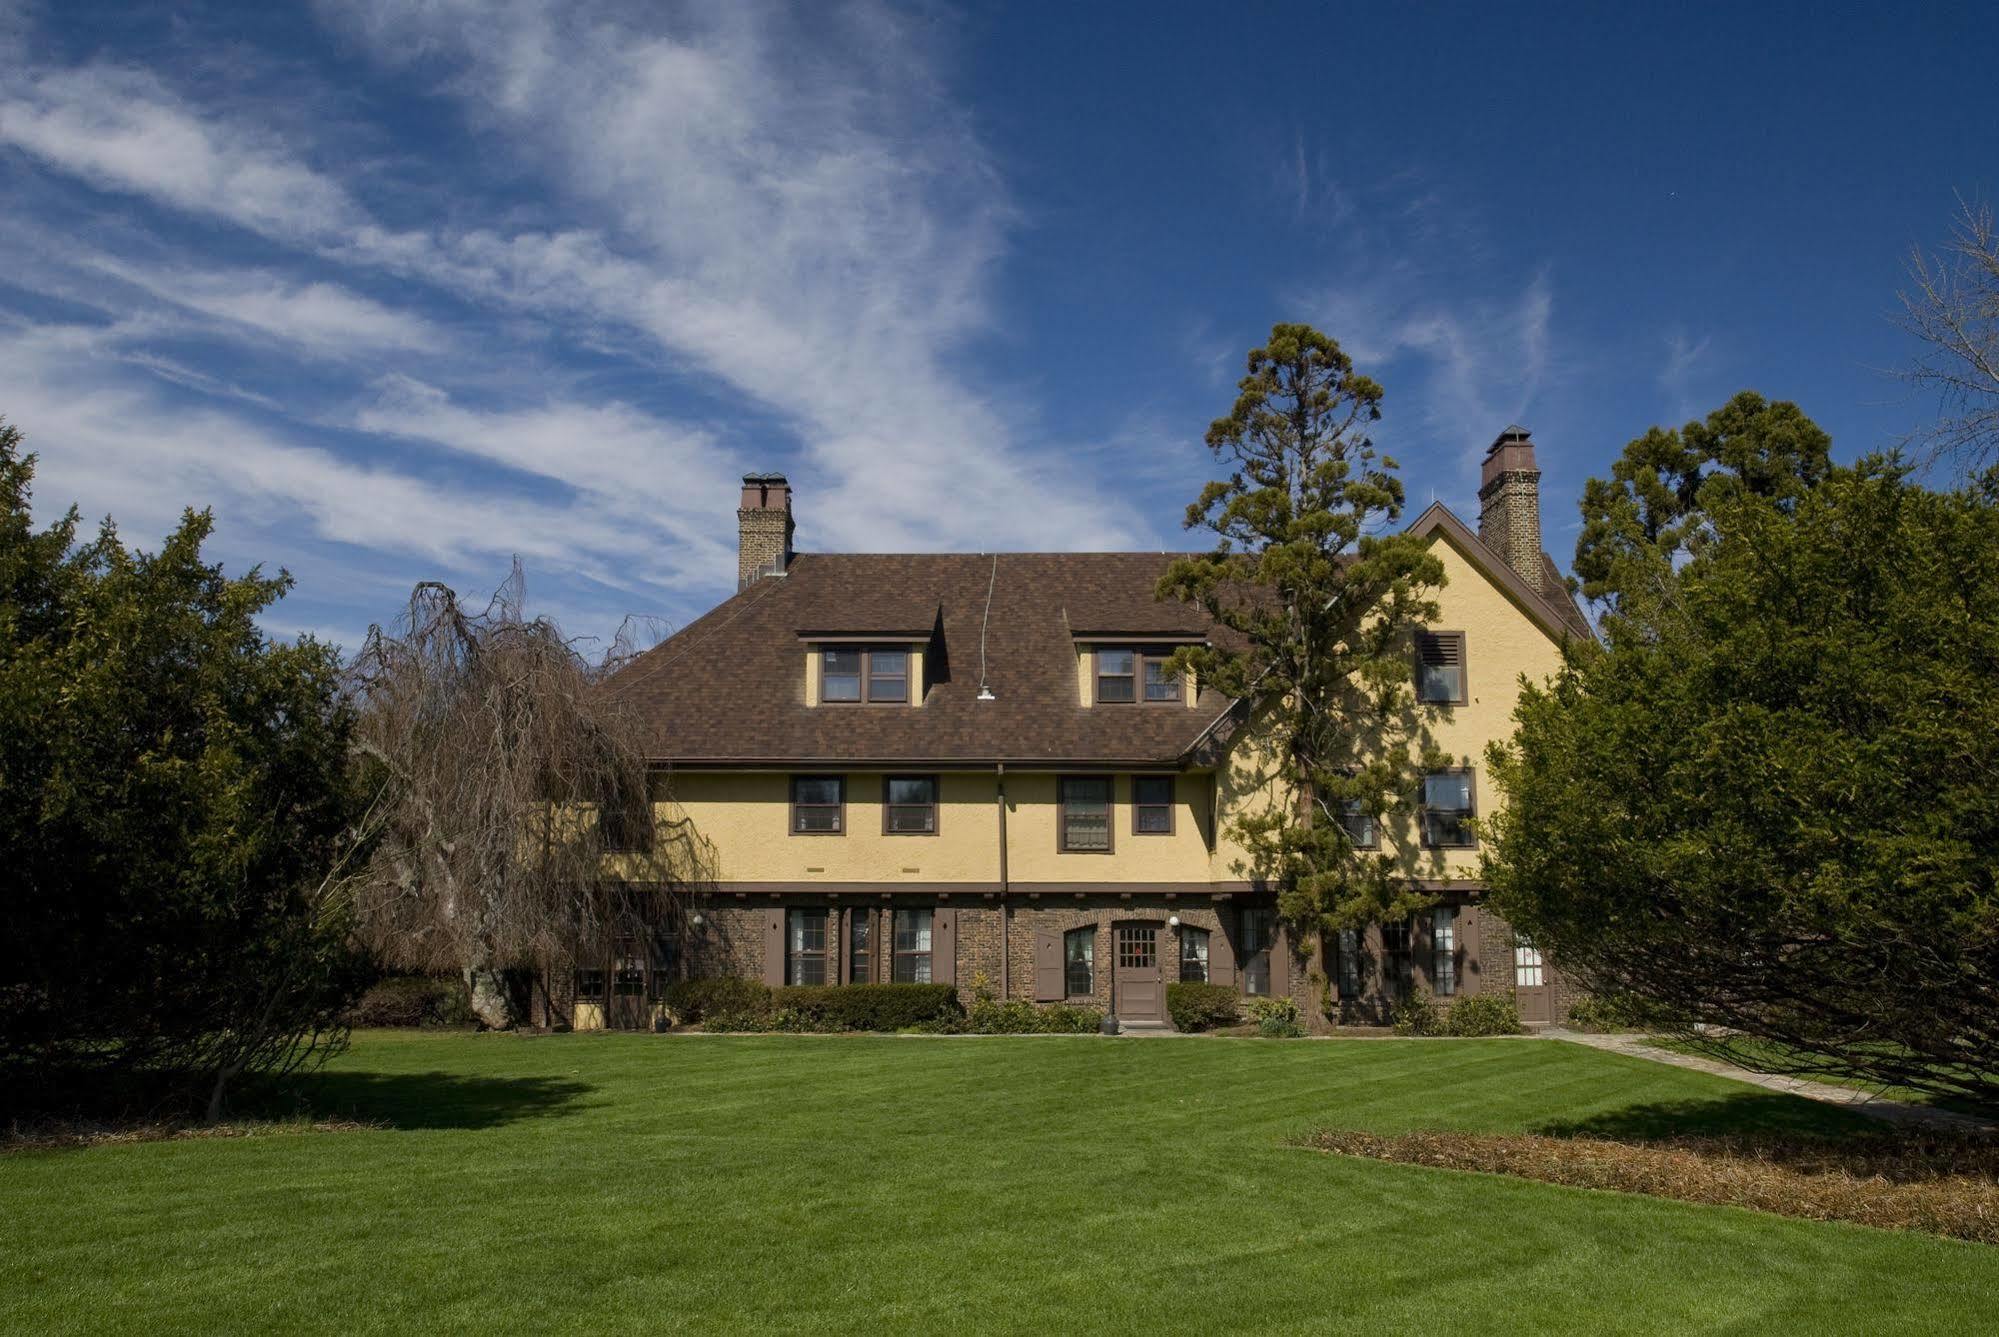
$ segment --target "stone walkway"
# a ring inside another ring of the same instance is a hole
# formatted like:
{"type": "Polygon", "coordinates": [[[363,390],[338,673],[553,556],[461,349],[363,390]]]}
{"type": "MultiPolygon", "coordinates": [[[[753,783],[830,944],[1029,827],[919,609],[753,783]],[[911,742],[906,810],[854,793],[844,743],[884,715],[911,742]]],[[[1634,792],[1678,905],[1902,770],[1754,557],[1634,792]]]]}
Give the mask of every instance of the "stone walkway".
{"type": "Polygon", "coordinates": [[[1895,1100],[1870,1091],[1787,1076],[1754,1072],[1706,1057],[1682,1053],[1654,1046],[1645,1035],[1584,1033],[1553,1027],[1538,1032],[1542,1038],[1560,1040],[1660,1063],[1694,1069],[1779,1092],[1843,1107],[1904,1127],[1923,1127],[1955,1131],[1994,1131],[1995,1124],[1977,1116],[1946,1109],[1895,1100]]]}

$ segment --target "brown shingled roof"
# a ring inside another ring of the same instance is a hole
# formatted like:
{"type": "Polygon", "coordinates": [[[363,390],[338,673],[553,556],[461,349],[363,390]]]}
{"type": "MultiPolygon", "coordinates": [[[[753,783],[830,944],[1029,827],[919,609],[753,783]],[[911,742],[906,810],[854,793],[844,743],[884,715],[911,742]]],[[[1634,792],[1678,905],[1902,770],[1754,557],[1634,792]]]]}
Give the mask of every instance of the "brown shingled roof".
{"type": "Polygon", "coordinates": [[[1193,606],[1156,601],[1153,590],[1171,554],[1060,553],[1050,554],[799,554],[784,575],[758,581],[635,661],[614,679],[610,688],[638,709],[650,729],[654,757],[675,762],[891,763],[1173,763],[1228,706],[1227,698],[1203,691],[1196,708],[1150,705],[1085,708],[1078,703],[1075,635],[1204,636],[1207,619],[1193,606]],[[926,675],[931,685],[921,707],[805,706],[802,634],[910,633],[931,632],[926,675]],[[989,578],[993,584],[990,624],[986,629],[987,679],[996,700],[978,702],[980,640],[989,578]]]}
{"type": "MultiPolygon", "coordinates": [[[[1148,636],[1179,641],[1212,633],[1205,615],[1194,606],[1154,598],[1155,584],[1175,555],[1155,553],[954,554],[799,554],[783,576],[763,577],[627,666],[608,685],[644,719],[654,759],[680,764],[990,765],[994,762],[1049,765],[1176,764],[1228,710],[1232,702],[1204,689],[1195,708],[1138,704],[1085,708],[1078,703],[1077,639],[1148,636]],[[922,706],[804,705],[804,639],[815,635],[926,639],[929,688],[922,706]],[[978,701],[982,629],[993,701],[978,701]],[[989,579],[992,587],[990,623],[983,627],[989,579]]],[[[1566,591],[1542,599],[1492,556],[1478,564],[1519,595],[1525,610],[1552,635],[1591,633],[1566,591]]],[[[1411,529],[1426,533],[1440,527],[1489,556],[1456,517],[1434,505],[1411,529]]],[[[1551,562],[1551,590],[1562,589],[1551,562]]]]}

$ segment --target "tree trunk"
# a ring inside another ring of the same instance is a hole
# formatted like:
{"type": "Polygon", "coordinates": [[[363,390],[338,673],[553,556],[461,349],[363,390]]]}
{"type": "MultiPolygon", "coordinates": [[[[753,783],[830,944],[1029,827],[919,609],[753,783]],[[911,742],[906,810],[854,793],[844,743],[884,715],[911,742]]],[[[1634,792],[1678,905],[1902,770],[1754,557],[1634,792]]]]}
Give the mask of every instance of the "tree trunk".
{"type": "Polygon", "coordinates": [[[464,974],[469,987],[471,1009],[482,1028],[495,1030],[508,1029],[514,1022],[507,989],[499,971],[483,968],[468,968],[464,974]]]}

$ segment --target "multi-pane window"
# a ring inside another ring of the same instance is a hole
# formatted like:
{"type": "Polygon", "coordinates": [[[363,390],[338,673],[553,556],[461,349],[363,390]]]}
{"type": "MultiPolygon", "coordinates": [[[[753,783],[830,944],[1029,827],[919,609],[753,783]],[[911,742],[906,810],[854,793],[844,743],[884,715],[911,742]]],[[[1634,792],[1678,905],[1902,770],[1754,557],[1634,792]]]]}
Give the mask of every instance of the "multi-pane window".
{"type": "Polygon", "coordinates": [[[603,1002],[606,995],[606,970],[600,969],[580,969],[575,972],[575,999],[580,1002],[603,1002]]]}
{"type": "Polygon", "coordinates": [[[821,650],[820,700],[825,703],[906,703],[910,700],[909,651],[899,648],[828,647],[821,650]]]}
{"type": "Polygon", "coordinates": [[[894,912],[893,931],[893,980],[898,983],[929,983],[932,979],[932,942],[933,912],[928,909],[899,909],[894,912]]]}
{"type": "Polygon", "coordinates": [[[1355,999],[1361,996],[1361,944],[1358,930],[1347,928],[1339,931],[1337,939],[1337,964],[1339,996],[1343,999],[1355,999]]]}
{"type": "Polygon", "coordinates": [[[1094,978],[1094,953],[1095,927],[1084,927],[1067,931],[1064,936],[1063,953],[1065,994],[1070,997],[1084,997],[1093,994],[1094,978]]]}
{"type": "Polygon", "coordinates": [[[827,981],[827,933],[828,911],[822,908],[792,908],[787,914],[786,955],[786,982],[791,985],[824,985],[827,981]]]}
{"type": "Polygon", "coordinates": [[[1132,799],[1134,806],[1134,831],[1139,834],[1171,834],[1173,830],[1174,779],[1170,776],[1141,776],[1132,777],[1132,799]]]}
{"type": "Polygon", "coordinates": [[[1179,977],[1182,982],[1207,982],[1209,978],[1210,935],[1208,930],[1183,926],[1180,930],[1180,972],[1179,977]]]}
{"type": "Polygon", "coordinates": [[[1385,989],[1397,997],[1406,996],[1412,983],[1411,928],[1407,920],[1401,922],[1383,924],[1381,928],[1383,951],[1383,981],[1385,989]]]}
{"type": "Polygon", "coordinates": [[[791,778],[792,832],[796,834],[841,834],[844,830],[844,778],[839,776],[795,776],[791,778]]]}
{"type": "Polygon", "coordinates": [[[1275,936],[1275,913],[1268,909],[1251,908],[1244,911],[1242,918],[1242,972],[1244,993],[1253,996],[1266,996],[1271,992],[1270,969],[1270,955],[1275,936]]]}
{"type": "Polygon", "coordinates": [[[1101,703],[1129,703],[1135,700],[1137,653],[1131,649],[1107,648],[1096,651],[1097,690],[1095,699],[1101,703]]]}
{"type": "Polygon", "coordinates": [[[1170,648],[1148,648],[1102,647],[1095,652],[1096,701],[1105,704],[1144,702],[1155,703],[1174,703],[1184,699],[1181,678],[1169,671],[1168,663],[1173,652],[1170,648]]]}
{"type": "Polygon", "coordinates": [[[1415,637],[1418,700],[1432,704],[1457,705],[1466,704],[1465,639],[1463,632],[1441,632],[1419,631],[1415,637]]]}
{"type": "Polygon", "coordinates": [[[1337,801],[1340,824],[1353,845],[1358,848],[1374,848],[1378,840],[1376,821],[1362,799],[1350,798],[1337,801]]]}
{"type": "Polygon", "coordinates": [[[1468,769],[1430,773],[1423,779],[1423,801],[1421,815],[1423,845],[1435,848],[1470,847],[1475,843],[1470,823],[1475,814],[1473,775],[1468,769]]]}
{"type": "Polygon", "coordinates": [[[856,909],[849,914],[849,981],[855,983],[868,983],[873,981],[872,949],[874,916],[871,911],[856,909]]]}
{"type": "Polygon", "coordinates": [[[1457,983],[1456,938],[1457,909],[1452,906],[1437,906],[1432,909],[1432,988],[1438,996],[1454,995],[1457,983]]]}
{"type": "Polygon", "coordinates": [[[938,829],[937,815],[938,781],[934,776],[889,776],[885,781],[884,833],[889,834],[936,834],[938,829]]]}
{"type": "Polygon", "coordinates": [[[1544,985],[1544,967],[1540,951],[1527,938],[1517,938],[1515,948],[1515,986],[1521,988],[1535,988],[1544,985]]]}
{"type": "Polygon", "coordinates": [[[1112,780],[1105,777],[1064,777],[1059,780],[1060,849],[1071,852],[1109,852],[1111,847],[1112,780]]]}

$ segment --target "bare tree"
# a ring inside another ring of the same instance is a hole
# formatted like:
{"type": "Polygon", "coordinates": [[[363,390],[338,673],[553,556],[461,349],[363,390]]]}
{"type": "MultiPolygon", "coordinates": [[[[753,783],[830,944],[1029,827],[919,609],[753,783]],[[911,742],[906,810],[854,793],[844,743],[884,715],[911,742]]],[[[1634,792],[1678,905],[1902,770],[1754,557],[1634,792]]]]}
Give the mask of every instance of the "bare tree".
{"type": "Polygon", "coordinates": [[[354,903],[361,940],[383,961],[400,969],[463,972],[481,1022],[497,1027],[519,1020],[501,976],[602,953],[623,937],[641,941],[679,913],[684,892],[706,861],[689,824],[655,818],[666,777],[649,770],[640,730],[606,681],[634,652],[626,632],[609,653],[593,663],[547,619],[525,617],[519,564],[485,611],[468,613],[451,589],[432,582],[418,585],[394,634],[375,626],[350,672],[360,711],[357,748],[380,773],[385,821],[354,903]]]}
{"type": "Polygon", "coordinates": [[[1905,379],[1939,397],[1939,418],[1919,434],[1927,461],[1948,460],[1969,471],[1999,460],[1999,231],[1990,205],[1962,203],[1948,243],[1934,256],[1916,247],[1907,268],[1911,287],[1899,294],[1904,309],[1900,324],[1924,346],[1915,363],[1901,374],[1905,379]]]}

